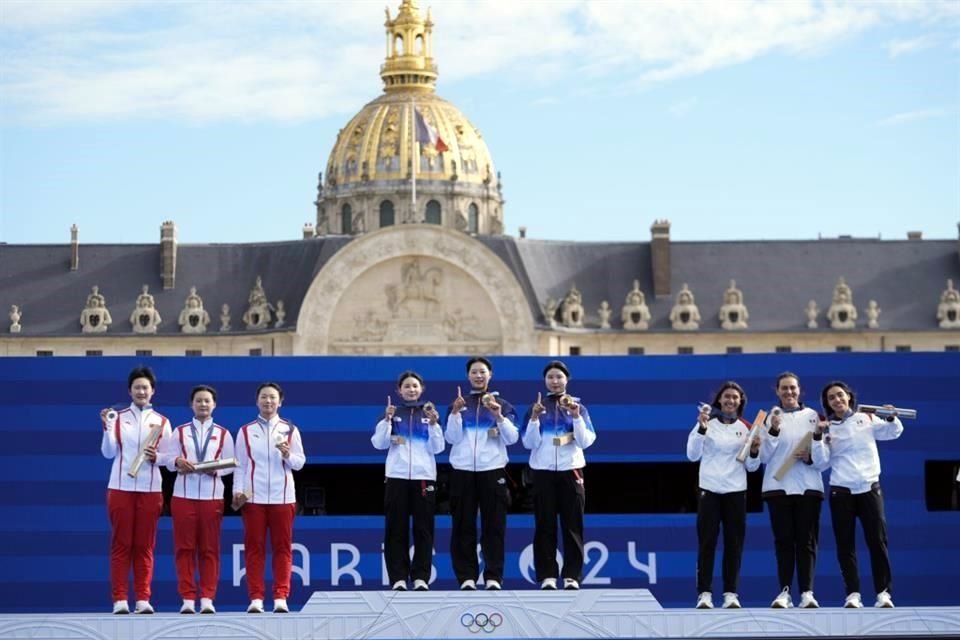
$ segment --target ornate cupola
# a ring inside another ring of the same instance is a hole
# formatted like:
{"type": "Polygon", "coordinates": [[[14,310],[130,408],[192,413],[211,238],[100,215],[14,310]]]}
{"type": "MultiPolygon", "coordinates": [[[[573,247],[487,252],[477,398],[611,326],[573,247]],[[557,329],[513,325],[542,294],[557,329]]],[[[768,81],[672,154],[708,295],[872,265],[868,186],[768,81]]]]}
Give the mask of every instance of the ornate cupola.
{"type": "Polygon", "coordinates": [[[317,235],[359,235],[394,225],[432,224],[474,235],[494,235],[504,233],[503,197],[500,178],[481,133],[457,107],[436,94],[438,70],[433,57],[432,40],[433,23],[429,11],[423,19],[414,0],[403,0],[395,17],[385,11],[386,56],[379,70],[385,93],[365,105],[340,131],[317,185],[316,220],[312,233],[303,232],[305,238],[317,235]]]}
{"type": "Polygon", "coordinates": [[[387,56],[380,72],[385,92],[417,90],[434,92],[437,78],[437,68],[432,56],[432,31],[433,23],[428,8],[426,20],[421,19],[416,4],[413,0],[403,0],[396,18],[391,19],[389,7],[385,9],[386,13],[385,25],[387,41],[387,56]]]}

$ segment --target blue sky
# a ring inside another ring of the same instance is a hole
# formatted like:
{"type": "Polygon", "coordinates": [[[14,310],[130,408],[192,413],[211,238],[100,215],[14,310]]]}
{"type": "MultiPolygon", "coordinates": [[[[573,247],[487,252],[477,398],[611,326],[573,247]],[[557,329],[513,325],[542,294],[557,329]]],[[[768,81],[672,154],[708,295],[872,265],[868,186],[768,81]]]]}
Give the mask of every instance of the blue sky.
{"type": "MultiPolygon", "coordinates": [[[[485,137],[504,181],[506,232],[527,226],[530,238],[646,241],[654,219],[670,219],[673,240],[801,239],[844,234],[898,239],[917,229],[927,238],[957,238],[960,206],[960,2],[759,2],[735,1],[672,2],[447,0],[418,3],[422,11],[432,5],[439,94],[457,105],[485,137]]],[[[79,226],[81,243],[158,242],[161,221],[174,219],[181,243],[274,241],[300,238],[302,223],[315,221],[316,176],[324,167],[338,131],[361,106],[382,93],[378,69],[384,57],[383,1],[269,1],[3,0],[0,9],[0,241],[12,243],[67,243],[71,223],[79,226]]]]}

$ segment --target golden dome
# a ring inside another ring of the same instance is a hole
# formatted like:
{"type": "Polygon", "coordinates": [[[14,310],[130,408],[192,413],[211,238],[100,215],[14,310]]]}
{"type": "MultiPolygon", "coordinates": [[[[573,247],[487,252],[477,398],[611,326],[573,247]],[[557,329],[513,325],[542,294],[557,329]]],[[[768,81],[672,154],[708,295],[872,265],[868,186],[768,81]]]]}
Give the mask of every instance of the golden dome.
{"type": "Polygon", "coordinates": [[[482,135],[455,106],[437,95],[414,90],[388,91],[387,93],[364,106],[339,133],[327,165],[326,187],[333,189],[376,181],[411,181],[410,171],[416,151],[414,147],[415,130],[413,109],[418,110],[426,122],[435,129],[448,149],[440,154],[432,143],[420,144],[419,155],[418,188],[427,188],[426,181],[451,181],[479,185],[495,184],[496,180],[491,156],[482,135]]]}
{"type": "Polygon", "coordinates": [[[432,22],[428,11],[426,20],[421,18],[414,0],[403,0],[395,19],[386,11],[387,56],[379,71],[384,83],[384,94],[363,107],[339,133],[327,163],[326,175],[318,186],[317,211],[317,233],[361,233],[384,225],[372,210],[385,198],[390,198],[390,221],[396,208],[405,222],[432,221],[450,227],[477,233],[501,233],[503,229],[499,180],[489,150],[481,135],[457,107],[435,94],[437,67],[432,56],[432,22]],[[422,209],[429,203],[451,213],[424,215],[422,209]],[[429,141],[423,130],[432,128],[439,140],[429,141]],[[342,215],[342,223],[332,223],[330,215],[342,215]],[[417,116],[426,123],[418,135],[417,116]],[[346,218],[360,215],[355,223],[346,218]],[[416,165],[415,188],[412,170],[416,165]]]}

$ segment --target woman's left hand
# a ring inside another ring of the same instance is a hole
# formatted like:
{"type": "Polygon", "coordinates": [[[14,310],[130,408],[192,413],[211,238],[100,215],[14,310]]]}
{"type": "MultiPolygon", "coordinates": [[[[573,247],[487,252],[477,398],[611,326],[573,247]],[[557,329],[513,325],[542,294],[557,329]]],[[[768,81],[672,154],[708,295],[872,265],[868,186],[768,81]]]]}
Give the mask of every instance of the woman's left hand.
{"type": "Polygon", "coordinates": [[[280,451],[281,455],[284,459],[288,459],[290,455],[290,444],[285,440],[277,444],[277,449],[280,451]]]}
{"type": "Polygon", "coordinates": [[[157,445],[155,444],[150,446],[149,446],[144,449],[144,454],[146,458],[152,462],[155,462],[157,458],[157,445]]]}

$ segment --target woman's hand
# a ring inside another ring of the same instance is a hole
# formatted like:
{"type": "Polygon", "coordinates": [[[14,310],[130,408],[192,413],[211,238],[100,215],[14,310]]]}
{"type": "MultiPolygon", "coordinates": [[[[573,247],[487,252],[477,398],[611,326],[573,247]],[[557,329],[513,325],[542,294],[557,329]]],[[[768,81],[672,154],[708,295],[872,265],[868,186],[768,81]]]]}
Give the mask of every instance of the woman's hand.
{"type": "Polygon", "coordinates": [[[243,507],[247,500],[247,496],[242,493],[234,493],[233,498],[231,504],[232,509],[236,511],[243,507]]]}
{"type": "Polygon", "coordinates": [[[463,410],[466,404],[465,400],[462,395],[461,389],[458,385],[457,390],[457,396],[454,400],[451,406],[451,413],[457,413],[463,410]]]}
{"type": "Polygon", "coordinates": [[[392,403],[391,397],[388,394],[387,399],[387,404],[385,410],[385,414],[384,420],[391,423],[395,413],[395,407],[392,403]]]}
{"type": "Polygon", "coordinates": [[[186,459],[178,456],[175,461],[175,465],[177,469],[180,473],[186,474],[195,472],[194,465],[186,459]]]}
{"type": "Polygon", "coordinates": [[[546,412],[546,408],[542,403],[542,393],[538,393],[537,399],[535,403],[531,406],[531,417],[534,419],[538,419],[540,415],[546,412]]]}

